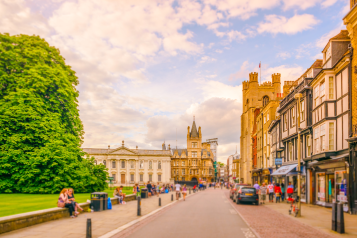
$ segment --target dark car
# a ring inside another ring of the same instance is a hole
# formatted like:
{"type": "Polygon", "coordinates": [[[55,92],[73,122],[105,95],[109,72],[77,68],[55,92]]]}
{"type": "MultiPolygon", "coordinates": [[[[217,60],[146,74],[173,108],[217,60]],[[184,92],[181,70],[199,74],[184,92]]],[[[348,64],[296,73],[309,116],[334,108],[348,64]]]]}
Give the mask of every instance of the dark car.
{"type": "Polygon", "coordinates": [[[252,203],[258,205],[259,205],[259,196],[257,191],[254,187],[248,186],[240,188],[238,192],[238,196],[236,198],[236,203],[238,204],[242,202],[247,202],[252,203]]]}
{"type": "Polygon", "coordinates": [[[232,190],[232,198],[235,203],[236,201],[236,197],[238,196],[238,192],[240,189],[241,188],[246,186],[250,186],[246,184],[237,184],[239,183],[235,184],[233,189],[232,190]]]}

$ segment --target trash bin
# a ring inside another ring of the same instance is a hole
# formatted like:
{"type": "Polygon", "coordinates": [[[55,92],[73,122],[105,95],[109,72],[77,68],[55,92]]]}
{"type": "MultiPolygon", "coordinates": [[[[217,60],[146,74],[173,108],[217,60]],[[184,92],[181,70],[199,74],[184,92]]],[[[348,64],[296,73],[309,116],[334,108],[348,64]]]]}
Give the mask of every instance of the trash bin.
{"type": "Polygon", "coordinates": [[[92,208],[95,212],[100,211],[107,210],[108,194],[104,192],[93,192],[95,193],[91,193],[91,210],[92,208]]]}
{"type": "Polygon", "coordinates": [[[141,198],[148,198],[148,190],[146,188],[142,188],[141,191],[141,198]]]}

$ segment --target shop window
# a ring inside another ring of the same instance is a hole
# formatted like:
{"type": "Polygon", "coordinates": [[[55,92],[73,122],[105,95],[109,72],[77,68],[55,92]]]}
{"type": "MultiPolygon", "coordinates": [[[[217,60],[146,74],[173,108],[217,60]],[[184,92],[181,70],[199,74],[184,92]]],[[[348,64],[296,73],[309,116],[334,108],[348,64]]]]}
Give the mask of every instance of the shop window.
{"type": "Polygon", "coordinates": [[[334,123],[331,123],[330,121],[329,126],[329,150],[334,150],[334,123]]]}
{"type": "Polygon", "coordinates": [[[326,199],[326,194],[325,177],[325,173],[317,173],[317,197],[317,202],[320,203],[325,203],[326,199]]]}
{"type": "Polygon", "coordinates": [[[329,99],[334,99],[334,83],[333,78],[331,75],[329,78],[329,99]]]}
{"type": "Polygon", "coordinates": [[[336,201],[337,203],[342,202],[347,202],[347,175],[346,171],[337,171],[335,172],[336,178],[336,201]]]}

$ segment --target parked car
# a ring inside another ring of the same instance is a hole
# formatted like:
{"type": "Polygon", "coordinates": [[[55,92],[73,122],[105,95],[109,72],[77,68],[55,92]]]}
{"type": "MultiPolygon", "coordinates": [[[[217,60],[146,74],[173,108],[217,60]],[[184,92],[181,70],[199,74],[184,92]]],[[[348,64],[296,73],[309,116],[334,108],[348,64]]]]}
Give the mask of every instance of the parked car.
{"type": "Polygon", "coordinates": [[[231,198],[231,200],[232,198],[235,203],[235,198],[237,197],[239,189],[244,186],[249,186],[246,184],[242,184],[236,183],[231,191],[233,193],[230,193],[231,198]]]}
{"type": "Polygon", "coordinates": [[[241,187],[238,192],[238,194],[236,198],[236,203],[238,204],[241,202],[249,202],[254,204],[259,205],[259,197],[258,192],[255,188],[250,186],[245,186],[247,187],[241,187]]]}

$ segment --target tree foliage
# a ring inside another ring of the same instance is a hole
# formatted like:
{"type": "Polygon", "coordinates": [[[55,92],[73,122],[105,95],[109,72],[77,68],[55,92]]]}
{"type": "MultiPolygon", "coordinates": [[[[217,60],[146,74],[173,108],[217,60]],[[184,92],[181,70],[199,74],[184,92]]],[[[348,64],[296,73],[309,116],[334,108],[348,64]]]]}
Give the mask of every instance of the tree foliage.
{"type": "Polygon", "coordinates": [[[52,47],[43,39],[37,36],[29,36],[25,35],[13,36],[6,34],[0,34],[0,192],[51,193],[55,193],[66,187],[72,187],[78,192],[89,192],[104,189],[106,185],[107,171],[103,165],[95,165],[92,158],[85,158],[81,147],[84,131],[79,115],[77,98],[79,94],[76,88],[78,81],[74,71],[65,62],[58,49],[52,47]]]}

